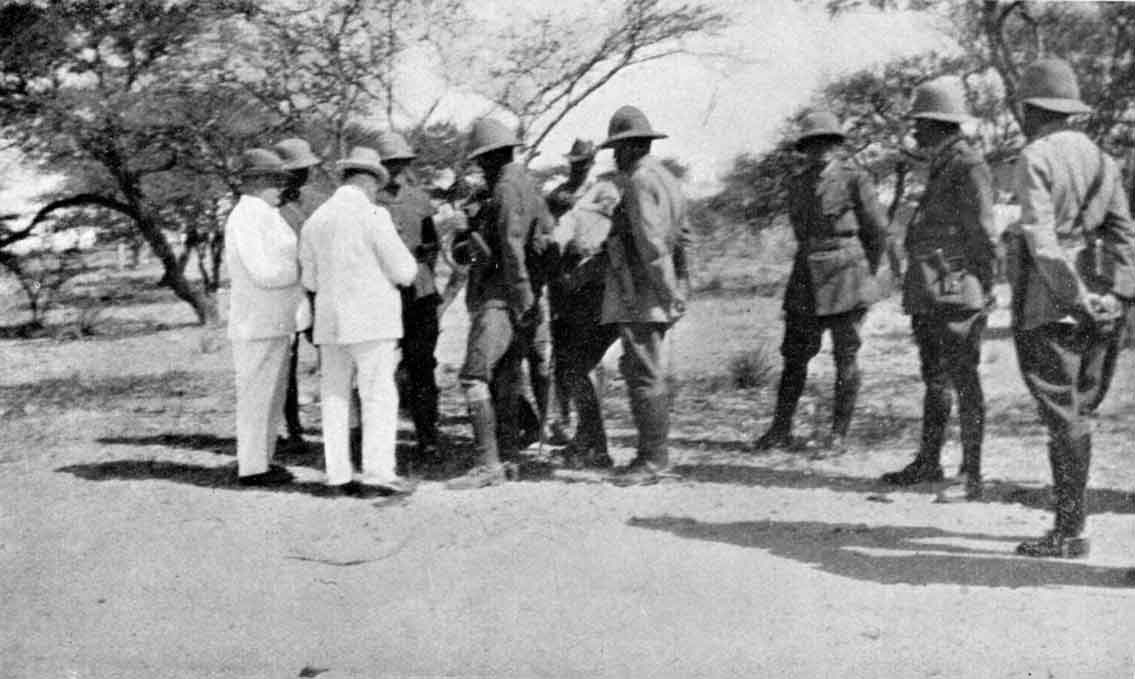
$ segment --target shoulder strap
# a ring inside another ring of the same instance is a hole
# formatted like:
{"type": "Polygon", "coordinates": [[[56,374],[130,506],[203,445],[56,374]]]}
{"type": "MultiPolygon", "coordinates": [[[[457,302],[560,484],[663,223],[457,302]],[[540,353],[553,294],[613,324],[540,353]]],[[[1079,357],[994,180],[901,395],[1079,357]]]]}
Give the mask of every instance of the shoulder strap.
{"type": "Polygon", "coordinates": [[[1073,227],[1082,227],[1085,215],[1090,205],[1094,201],[1102,187],[1105,171],[1106,173],[1106,160],[1105,155],[1102,149],[1098,149],[1099,161],[1099,169],[1086,191],[1083,201],[1073,223],[1073,227]]]}

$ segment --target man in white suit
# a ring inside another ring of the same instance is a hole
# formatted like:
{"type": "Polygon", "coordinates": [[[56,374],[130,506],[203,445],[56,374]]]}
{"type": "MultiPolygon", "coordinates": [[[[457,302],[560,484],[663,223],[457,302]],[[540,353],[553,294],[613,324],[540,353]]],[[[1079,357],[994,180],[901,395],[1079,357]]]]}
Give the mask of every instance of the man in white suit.
{"type": "Polygon", "coordinates": [[[412,487],[394,471],[398,405],[395,371],[398,361],[398,340],[403,336],[401,298],[398,288],[414,282],[418,264],[402,241],[387,210],[374,202],[389,177],[376,150],[359,146],[337,164],[343,175],[341,187],[309,217],[302,230],[300,250],[303,284],[314,296],[314,343],[320,348],[322,367],[321,397],[327,484],[341,495],[359,496],[368,485],[392,493],[411,493],[412,487]],[[353,372],[356,376],[362,408],[363,440],[363,475],[360,483],[353,481],[349,447],[348,415],[353,372]]]}
{"type": "Polygon", "coordinates": [[[286,174],[280,157],[267,149],[249,149],[240,158],[241,196],[228,218],[225,226],[226,262],[231,281],[228,334],[231,339],[236,379],[236,411],[238,484],[248,486],[269,486],[285,484],[293,479],[292,474],[282,467],[270,464],[275,451],[277,431],[283,412],[290,341],[296,330],[296,315],[303,296],[297,264],[297,237],[276,209],[286,174]]]}

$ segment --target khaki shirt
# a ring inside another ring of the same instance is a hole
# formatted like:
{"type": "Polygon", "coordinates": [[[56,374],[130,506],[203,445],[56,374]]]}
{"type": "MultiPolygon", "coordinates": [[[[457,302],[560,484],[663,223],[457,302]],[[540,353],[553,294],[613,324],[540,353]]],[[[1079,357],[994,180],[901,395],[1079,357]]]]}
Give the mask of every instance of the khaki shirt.
{"type": "Polygon", "coordinates": [[[438,294],[434,274],[439,245],[439,239],[433,219],[436,211],[427,194],[416,186],[404,182],[394,189],[389,185],[379,192],[376,202],[387,209],[404,243],[419,263],[418,273],[412,285],[407,288],[407,301],[427,298],[438,294]]]}
{"type": "Polygon", "coordinates": [[[1046,128],[1026,145],[1015,168],[1016,195],[1021,207],[1021,220],[1007,231],[1010,248],[1006,264],[1013,291],[1014,326],[1026,331],[1051,322],[1071,322],[1087,313],[1087,292],[1110,293],[1127,300],[1135,297],[1135,232],[1117,164],[1083,133],[1059,125],[1046,128]],[[1084,199],[1095,179],[1099,177],[1099,189],[1087,205],[1084,199]]]}

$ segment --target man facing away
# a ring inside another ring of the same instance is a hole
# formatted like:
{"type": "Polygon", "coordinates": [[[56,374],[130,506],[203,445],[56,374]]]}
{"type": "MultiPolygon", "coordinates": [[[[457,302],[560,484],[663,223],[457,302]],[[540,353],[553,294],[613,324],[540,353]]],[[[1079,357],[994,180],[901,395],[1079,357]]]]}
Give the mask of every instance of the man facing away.
{"type": "Polygon", "coordinates": [[[545,205],[522,164],[513,158],[519,143],[515,135],[497,120],[479,119],[472,128],[468,157],[479,165],[485,177],[489,197],[481,205],[468,230],[454,240],[454,259],[460,264],[471,264],[465,297],[471,318],[465,360],[459,374],[474,434],[477,456],[476,465],[464,475],[451,480],[446,486],[451,489],[475,489],[502,483],[506,477],[501,459],[519,453],[516,410],[520,396],[520,364],[539,320],[533,266],[547,246],[542,237],[552,222],[545,205]]]}
{"type": "Polygon", "coordinates": [[[836,373],[831,436],[824,446],[834,452],[843,452],[861,381],[856,355],[862,343],[859,332],[868,309],[878,296],[874,277],[886,243],[886,232],[874,185],[869,175],[838,154],[845,137],[835,116],[827,111],[815,111],[803,116],[795,147],[804,157],[802,169],[790,179],[788,194],[789,217],[798,246],[783,303],[785,327],[781,350],[784,361],[773,419],[769,430],[754,443],[757,451],[792,445],[792,419],[805,385],[808,363],[820,351],[823,332],[831,332],[836,373]]]}
{"type": "Polygon", "coordinates": [[[998,246],[993,209],[992,173],[981,154],[962,135],[961,125],[969,119],[960,82],[942,77],[918,88],[909,116],[915,120],[914,140],[930,156],[927,186],[906,235],[904,247],[909,259],[903,286],[903,308],[911,317],[913,332],[919,351],[924,392],[921,444],[914,460],[902,470],[882,475],[882,482],[902,486],[942,480],[941,453],[952,408],[950,387],[957,392],[962,455],[961,469],[949,492],[963,491],[965,499],[979,499],[982,491],[981,463],[985,409],[979,372],[981,341],[991,303],[998,246]]]}
{"type": "Polygon", "coordinates": [[[679,275],[687,217],[687,203],[677,179],[650,153],[653,140],[668,136],[653,129],[643,112],[632,106],[623,106],[614,113],[608,125],[608,137],[600,147],[613,149],[621,198],[613,214],[610,232],[605,245],[609,260],[605,277],[601,322],[616,327],[623,351],[619,368],[626,382],[632,414],[638,435],[637,452],[629,465],[617,470],[612,480],[622,485],[652,484],[669,475],[671,463],[668,450],[670,396],[666,380],[663,344],[667,331],[685,313],[685,294],[679,275]]]}
{"type": "Polygon", "coordinates": [[[408,170],[417,156],[402,135],[388,131],[380,137],[378,150],[390,178],[378,194],[377,203],[387,209],[403,241],[418,263],[418,272],[412,284],[401,289],[402,313],[401,367],[404,378],[404,394],[415,430],[417,441],[415,454],[409,467],[438,463],[438,390],[435,374],[437,362],[435,356],[440,330],[438,309],[441,299],[436,286],[434,272],[439,252],[439,241],[434,219],[435,210],[426,193],[414,183],[408,170]]]}
{"type": "Polygon", "coordinates": [[[1042,59],[1030,65],[1022,74],[1018,90],[1027,142],[1016,165],[1015,190],[1021,209],[1021,220],[1007,232],[1006,270],[1013,289],[1013,328],[1020,369],[1048,432],[1048,453],[1053,475],[1055,518],[1053,529],[1041,538],[1020,543],[1016,551],[1025,556],[1074,558],[1087,554],[1085,497],[1091,454],[1091,426],[1088,412],[1109,379],[1114,364],[1106,359],[1117,341],[1124,306],[1135,297],[1135,230],[1116,163],[1085,135],[1069,126],[1068,117],[1092,110],[1081,101],[1077,78],[1068,64],[1060,59],[1042,59]]]}
{"type": "Polygon", "coordinates": [[[387,210],[374,203],[388,176],[376,149],[358,146],[336,165],[342,173],[342,186],[308,218],[301,235],[300,254],[304,285],[314,296],[314,342],[320,349],[322,369],[321,396],[327,486],[342,495],[357,496],[370,486],[392,493],[411,493],[412,487],[396,473],[395,449],[397,428],[398,394],[395,382],[399,340],[402,336],[401,296],[396,286],[411,284],[417,274],[418,264],[400,238],[387,210]],[[359,484],[353,481],[348,429],[352,374],[356,376],[362,415],[362,477],[359,484]]]}
{"type": "Polygon", "coordinates": [[[282,418],[287,376],[288,350],[297,329],[296,317],[303,295],[299,282],[296,235],[277,210],[281,188],[284,184],[286,171],[280,158],[269,150],[257,148],[246,151],[240,158],[241,195],[225,224],[225,259],[231,282],[228,334],[231,340],[235,370],[238,484],[249,486],[268,486],[285,484],[292,480],[292,474],[282,467],[270,464],[275,451],[279,422],[282,418]]]}

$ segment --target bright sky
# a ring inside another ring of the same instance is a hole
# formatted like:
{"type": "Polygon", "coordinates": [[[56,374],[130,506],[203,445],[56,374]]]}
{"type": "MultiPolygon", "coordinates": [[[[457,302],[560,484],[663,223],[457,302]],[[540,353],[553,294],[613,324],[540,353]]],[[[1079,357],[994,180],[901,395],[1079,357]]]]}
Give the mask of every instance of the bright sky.
{"type": "MultiPolygon", "coordinates": [[[[748,151],[757,153],[770,147],[783,121],[829,78],[891,58],[932,49],[951,50],[952,44],[923,16],[898,12],[883,13],[867,10],[829,20],[821,1],[800,3],[787,0],[710,0],[712,4],[737,17],[734,25],[723,36],[696,47],[736,55],[728,60],[683,55],[631,68],[620,75],[567,116],[542,146],[534,165],[558,163],[576,136],[598,140],[604,137],[609,116],[622,104],[633,104],[643,109],[655,128],[671,136],[655,144],[657,154],[675,156],[692,167],[693,193],[708,192],[736,154],[748,151]]],[[[456,94],[448,96],[440,112],[463,123],[487,112],[483,101],[456,94]]],[[[563,7],[563,0],[497,0],[491,4],[490,18],[501,20],[536,6],[563,7]]],[[[437,81],[416,70],[414,80],[424,96],[436,92],[437,81]]]]}

